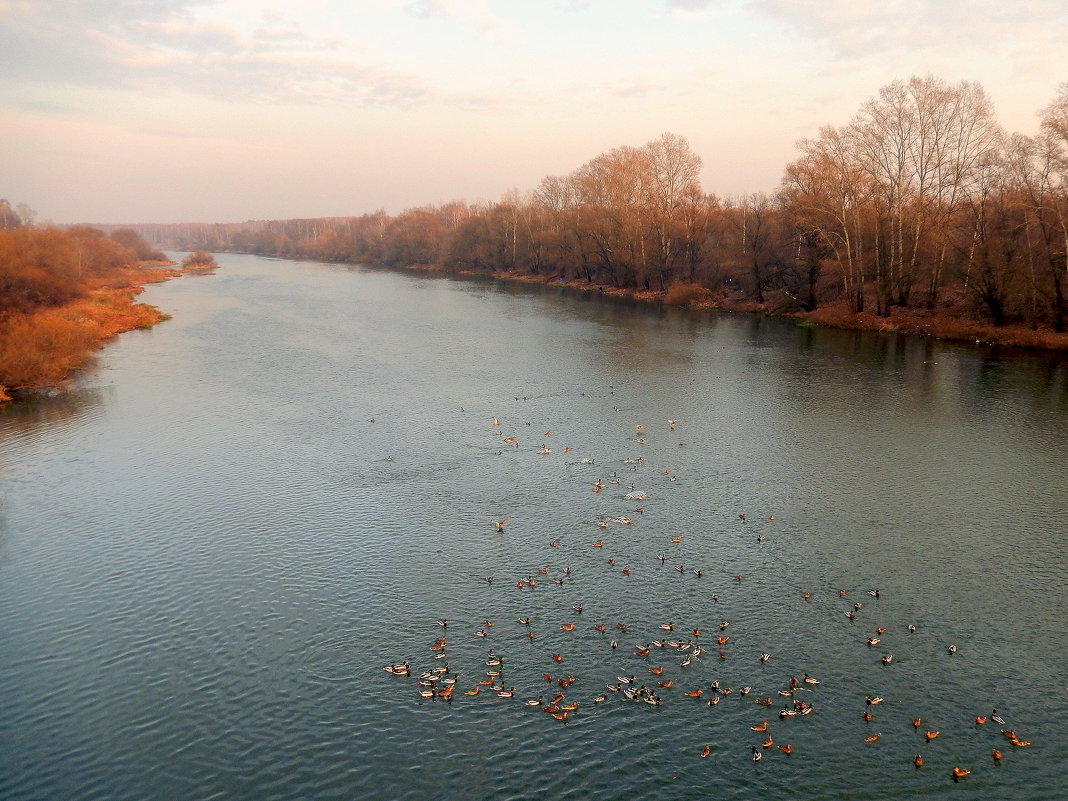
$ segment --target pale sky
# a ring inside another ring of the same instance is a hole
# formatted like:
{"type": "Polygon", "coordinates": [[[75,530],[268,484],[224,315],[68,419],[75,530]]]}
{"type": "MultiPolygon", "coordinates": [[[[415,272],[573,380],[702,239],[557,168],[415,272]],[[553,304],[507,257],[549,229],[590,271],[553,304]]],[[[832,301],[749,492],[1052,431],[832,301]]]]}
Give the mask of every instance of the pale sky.
{"type": "Polygon", "coordinates": [[[112,223],[206,221],[353,215],[457,200],[494,201],[513,188],[526,193],[547,175],[567,174],[600,153],[622,145],[639,146],[667,131],[684,136],[703,160],[702,188],[721,197],[775,189],[799,139],[817,135],[820,125],[843,125],[885,84],[915,75],[981,82],[1008,131],[1038,132],[1037,114],[1068,78],[1068,0],[275,0],[0,0],[0,197],[31,205],[45,221],[112,223]]]}

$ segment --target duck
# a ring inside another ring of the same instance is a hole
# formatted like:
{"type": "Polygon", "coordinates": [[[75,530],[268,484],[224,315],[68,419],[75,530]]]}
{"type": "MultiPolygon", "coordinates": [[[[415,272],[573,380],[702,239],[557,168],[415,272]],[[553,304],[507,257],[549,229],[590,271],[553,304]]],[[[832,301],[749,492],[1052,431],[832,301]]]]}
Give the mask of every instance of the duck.
{"type": "Polygon", "coordinates": [[[1004,725],[1005,723],[1004,719],[998,714],[996,709],[993,709],[989,717],[991,721],[1000,725],[1004,725]]]}
{"type": "Polygon", "coordinates": [[[947,647],[947,649],[950,654],[956,654],[958,649],[956,645],[951,645],[947,647]]]}
{"type": "Polygon", "coordinates": [[[716,696],[706,701],[707,705],[710,707],[717,705],[721,700],[720,696],[716,696]]]}
{"type": "Polygon", "coordinates": [[[762,706],[771,706],[773,702],[772,697],[756,698],[755,703],[762,706]]]}
{"type": "Polygon", "coordinates": [[[692,658],[688,656],[680,662],[680,667],[684,668],[689,666],[692,662],[692,658]]]}
{"type": "Polygon", "coordinates": [[[769,662],[771,658],[771,654],[764,652],[766,653],[761,653],[759,658],[761,663],[765,663],[769,662]]]}
{"type": "Polygon", "coordinates": [[[878,733],[871,735],[869,735],[864,738],[865,742],[873,742],[877,741],[880,737],[882,733],[878,733]]]}
{"type": "Polygon", "coordinates": [[[922,755],[917,753],[914,757],[913,762],[914,766],[918,769],[922,767],[924,763],[922,755]]]}
{"type": "Polygon", "coordinates": [[[791,744],[787,743],[788,744],[778,746],[778,749],[783,753],[789,757],[792,753],[792,748],[791,744]]]}
{"type": "Polygon", "coordinates": [[[759,732],[765,732],[768,727],[768,721],[764,721],[760,724],[754,725],[750,727],[752,731],[759,732]]]}
{"type": "Polygon", "coordinates": [[[770,748],[774,743],[773,739],[770,735],[763,741],[762,746],[765,750],[766,749],[770,748]]]}
{"type": "Polygon", "coordinates": [[[925,731],[924,738],[925,736],[925,741],[929,743],[932,740],[936,738],[940,735],[940,731],[936,730],[929,730],[925,731]]]}
{"type": "Polygon", "coordinates": [[[683,694],[689,697],[700,698],[703,693],[703,689],[699,688],[692,691],[687,691],[683,694]]]}
{"type": "Polygon", "coordinates": [[[431,689],[424,689],[419,691],[419,696],[423,698],[431,698],[435,695],[435,691],[431,689]]]}
{"type": "MultiPolygon", "coordinates": [[[[655,675],[660,675],[664,672],[664,667],[665,666],[661,665],[656,667],[647,669],[649,673],[655,675]]],[[[646,653],[648,653],[648,649],[645,649],[646,653]]]]}
{"type": "Polygon", "coordinates": [[[478,695],[481,689],[481,685],[476,685],[473,689],[465,691],[465,695],[470,696],[474,696],[478,695]]]}
{"type": "Polygon", "coordinates": [[[658,681],[657,686],[661,688],[669,688],[673,686],[673,679],[669,679],[665,681],[658,681]]]}
{"type": "Polygon", "coordinates": [[[881,657],[882,665],[890,665],[894,658],[892,654],[886,654],[881,657]]]}
{"type": "Polygon", "coordinates": [[[803,680],[805,684],[814,685],[819,685],[820,681],[806,673],[803,680]]]}
{"type": "Polygon", "coordinates": [[[532,618],[528,617],[522,617],[518,618],[517,622],[522,625],[532,625],[532,618]]]}
{"type": "Polygon", "coordinates": [[[596,696],[592,699],[594,704],[599,704],[604,702],[608,697],[606,693],[601,693],[596,696]]]}
{"type": "Polygon", "coordinates": [[[659,628],[666,631],[673,631],[674,623],[668,623],[666,624],[660,624],[659,628]]]}
{"type": "Polygon", "coordinates": [[[875,705],[883,703],[884,699],[880,697],[876,696],[875,697],[869,696],[865,696],[866,704],[871,705],[875,705]]]}
{"type": "Polygon", "coordinates": [[[403,663],[396,663],[383,667],[384,670],[394,675],[410,675],[410,663],[405,662],[403,663]]]}
{"type": "Polygon", "coordinates": [[[559,709],[563,710],[568,712],[577,710],[579,706],[579,702],[575,701],[560,706],[559,709]]]}
{"type": "Polygon", "coordinates": [[[1002,757],[1001,751],[994,747],[991,752],[992,759],[996,762],[1000,761],[1002,757]]]}
{"type": "Polygon", "coordinates": [[[955,766],[951,771],[951,775],[952,779],[956,782],[970,774],[970,770],[955,766]]]}
{"type": "Polygon", "coordinates": [[[872,637],[867,639],[867,645],[870,647],[874,647],[878,645],[881,641],[878,637],[872,637]]]}
{"type": "Polygon", "coordinates": [[[922,718],[917,717],[912,720],[912,724],[916,730],[922,725],[922,718]]]}
{"type": "Polygon", "coordinates": [[[752,748],[752,761],[756,762],[760,762],[763,756],[762,752],[758,750],[754,745],[752,748]]]}
{"type": "Polygon", "coordinates": [[[700,755],[703,759],[709,756],[711,752],[711,748],[709,744],[705,744],[701,750],[700,755]]]}
{"type": "Polygon", "coordinates": [[[987,722],[987,718],[984,716],[976,716],[975,721],[976,725],[983,725],[987,722]]]}
{"type": "Polygon", "coordinates": [[[910,634],[911,633],[915,633],[917,629],[917,627],[913,624],[909,624],[907,628],[910,634]]]}
{"type": "Polygon", "coordinates": [[[560,626],[560,630],[565,631],[573,631],[575,627],[575,623],[569,623],[560,626]]]}

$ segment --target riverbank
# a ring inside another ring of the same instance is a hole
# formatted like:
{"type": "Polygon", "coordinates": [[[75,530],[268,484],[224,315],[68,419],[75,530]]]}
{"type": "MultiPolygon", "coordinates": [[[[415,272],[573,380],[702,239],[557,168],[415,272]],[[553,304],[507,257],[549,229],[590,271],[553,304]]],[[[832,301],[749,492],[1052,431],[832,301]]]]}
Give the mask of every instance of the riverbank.
{"type": "Polygon", "coordinates": [[[79,297],[65,304],[37,309],[31,312],[9,315],[0,328],[0,403],[40,390],[60,387],[69,381],[74,374],[91,362],[93,353],[119,334],[127,331],[150,327],[170,317],[152,305],[134,302],[146,284],[164,281],[181,274],[182,270],[146,264],[140,266],[117,269],[84,284],[79,297]]]}
{"type": "MultiPolygon", "coordinates": [[[[992,345],[1063,351],[1068,351],[1068,333],[1058,333],[1048,330],[1036,330],[1024,325],[995,326],[955,316],[950,313],[911,308],[907,309],[894,308],[888,316],[852,312],[844,302],[827,303],[813,311],[801,311],[773,302],[759,304],[739,298],[718,296],[701,286],[686,284],[677,284],[665,291],[643,290],[602,286],[580,281],[527,275],[504,271],[459,270],[448,274],[488,277],[501,280],[561,286],[608,295],[682,307],[752,313],[792,319],[803,325],[815,325],[850,330],[898,333],[992,345]]],[[[446,274],[444,268],[433,266],[413,266],[407,268],[431,273],[446,274]]]]}

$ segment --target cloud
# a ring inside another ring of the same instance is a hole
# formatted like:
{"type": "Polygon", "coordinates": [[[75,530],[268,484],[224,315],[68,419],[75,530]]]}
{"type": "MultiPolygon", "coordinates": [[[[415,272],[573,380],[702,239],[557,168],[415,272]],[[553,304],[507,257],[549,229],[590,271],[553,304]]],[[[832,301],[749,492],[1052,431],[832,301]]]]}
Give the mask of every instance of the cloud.
{"type": "Polygon", "coordinates": [[[526,39],[522,29],[491,11],[488,6],[486,0],[411,0],[404,7],[409,13],[422,18],[434,18],[460,21],[473,24],[482,35],[495,42],[505,44],[518,44],[526,39]]]}
{"type": "Polygon", "coordinates": [[[856,0],[749,0],[749,8],[788,25],[806,37],[827,44],[839,57],[856,58],[888,50],[924,51],[964,48],[1000,47],[1011,41],[1046,41],[1051,28],[1057,28],[1056,20],[1067,21],[1066,6],[1059,0],[1028,0],[1025,14],[1021,4],[1005,3],[999,0],[856,0]]]}
{"type": "Polygon", "coordinates": [[[675,10],[687,12],[696,12],[704,9],[715,3],[721,2],[719,0],[665,0],[669,10],[675,10]]]}
{"type": "MultiPolygon", "coordinates": [[[[106,0],[90,3],[70,3],[59,0],[0,0],[0,41],[12,44],[0,49],[0,72],[7,81],[58,82],[76,86],[164,93],[175,91],[222,99],[306,103],[344,103],[371,106],[450,102],[450,93],[414,73],[375,62],[360,45],[332,32],[322,32],[285,21],[279,13],[261,15],[261,24],[241,26],[211,16],[212,6],[201,0],[106,0]]],[[[460,105],[486,104],[491,98],[459,97],[460,105]]]]}

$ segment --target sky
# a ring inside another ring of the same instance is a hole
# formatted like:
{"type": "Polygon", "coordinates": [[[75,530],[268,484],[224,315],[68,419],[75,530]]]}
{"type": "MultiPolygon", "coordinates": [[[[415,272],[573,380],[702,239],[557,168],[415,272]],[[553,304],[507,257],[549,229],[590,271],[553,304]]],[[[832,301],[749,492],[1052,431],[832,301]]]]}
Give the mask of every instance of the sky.
{"type": "Polygon", "coordinates": [[[217,222],[362,214],[456,201],[496,201],[510,191],[531,192],[545,176],[567,174],[599,154],[622,145],[640,146],[667,131],[683,136],[703,161],[702,189],[723,197],[775,190],[800,138],[816,136],[822,125],[844,125],[883,85],[915,75],[980,82],[1008,132],[1038,133],[1038,114],[1068,77],[1068,0],[284,0],[0,0],[0,198],[30,205],[43,220],[65,223],[217,222]]]}

